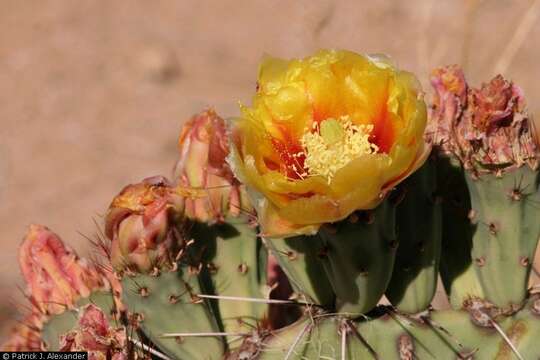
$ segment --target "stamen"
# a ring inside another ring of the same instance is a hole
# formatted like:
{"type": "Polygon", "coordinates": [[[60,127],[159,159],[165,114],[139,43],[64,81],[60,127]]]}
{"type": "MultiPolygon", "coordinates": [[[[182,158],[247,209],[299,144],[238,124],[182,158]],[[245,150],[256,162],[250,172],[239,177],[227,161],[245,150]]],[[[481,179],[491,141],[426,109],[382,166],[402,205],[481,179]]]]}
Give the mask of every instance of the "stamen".
{"type": "MultiPolygon", "coordinates": [[[[331,118],[324,120],[321,124],[313,123],[312,128],[314,132],[308,131],[301,137],[301,144],[305,151],[297,153],[294,157],[305,156],[304,167],[308,176],[324,176],[330,184],[337,171],[345,166],[351,161],[363,155],[376,153],[379,149],[376,145],[369,142],[369,138],[370,134],[373,129],[373,125],[356,125],[351,122],[348,116],[344,116],[338,120],[331,118]]],[[[303,179],[305,175],[301,177],[295,166],[294,171],[303,179]]]]}

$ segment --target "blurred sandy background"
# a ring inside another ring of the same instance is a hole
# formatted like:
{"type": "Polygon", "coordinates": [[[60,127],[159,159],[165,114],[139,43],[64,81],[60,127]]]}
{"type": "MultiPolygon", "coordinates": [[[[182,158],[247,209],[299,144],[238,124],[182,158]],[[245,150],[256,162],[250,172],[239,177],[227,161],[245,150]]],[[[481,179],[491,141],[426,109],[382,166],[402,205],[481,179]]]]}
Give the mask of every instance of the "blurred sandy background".
{"type": "Polygon", "coordinates": [[[153,174],[169,175],[175,158],[176,138],[182,123],[191,114],[211,105],[226,117],[238,114],[237,101],[248,102],[255,85],[258,62],[265,53],[283,57],[304,56],[321,47],[345,48],[365,53],[388,53],[401,67],[417,72],[425,83],[429,69],[440,64],[462,63],[471,82],[486,80],[501,70],[525,89],[532,113],[540,111],[540,71],[538,46],[540,37],[540,1],[485,0],[481,1],[448,0],[394,1],[201,1],[126,1],[96,0],[62,1],[0,0],[0,236],[2,247],[0,260],[0,324],[4,324],[12,300],[17,298],[16,285],[21,285],[16,257],[18,244],[30,222],[47,224],[84,255],[91,250],[82,234],[92,235],[111,198],[123,185],[153,174]]]}

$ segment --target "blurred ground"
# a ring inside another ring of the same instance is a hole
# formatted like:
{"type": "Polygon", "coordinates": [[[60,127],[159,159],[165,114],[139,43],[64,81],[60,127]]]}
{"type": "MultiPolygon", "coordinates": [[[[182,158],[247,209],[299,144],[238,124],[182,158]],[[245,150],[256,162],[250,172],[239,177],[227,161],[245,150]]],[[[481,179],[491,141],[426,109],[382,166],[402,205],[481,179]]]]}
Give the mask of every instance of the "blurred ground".
{"type": "Polygon", "coordinates": [[[20,280],[16,258],[18,244],[30,222],[47,224],[84,255],[90,249],[82,234],[91,235],[113,195],[124,185],[154,174],[169,174],[175,158],[176,137],[183,120],[207,106],[214,106],[224,117],[238,114],[237,101],[248,102],[254,89],[258,62],[265,53],[283,57],[304,56],[321,47],[345,48],[364,53],[388,53],[404,68],[417,72],[425,83],[430,67],[451,63],[462,63],[473,83],[494,76],[496,66],[525,89],[533,113],[540,111],[540,72],[539,57],[540,21],[534,21],[539,7],[531,8],[531,0],[440,1],[436,0],[402,1],[242,1],[206,0],[162,1],[125,0],[37,1],[0,0],[0,234],[3,250],[0,254],[0,309],[17,297],[13,290],[20,280]]]}

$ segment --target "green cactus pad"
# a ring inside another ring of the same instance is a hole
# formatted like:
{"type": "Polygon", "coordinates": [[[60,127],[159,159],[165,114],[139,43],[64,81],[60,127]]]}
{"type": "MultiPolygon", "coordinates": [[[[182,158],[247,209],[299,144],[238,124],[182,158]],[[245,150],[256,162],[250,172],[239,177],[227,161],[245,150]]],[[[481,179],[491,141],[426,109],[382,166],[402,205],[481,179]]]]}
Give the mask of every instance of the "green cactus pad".
{"type": "Polygon", "coordinates": [[[325,253],[322,260],[328,277],[336,295],[336,306],[339,312],[361,315],[373,309],[385,292],[391,277],[395,258],[397,243],[395,231],[395,206],[391,200],[386,200],[371,212],[365,212],[358,215],[354,214],[348,219],[336,224],[331,230],[324,228],[319,232],[325,248],[325,253]]]}
{"type": "Polygon", "coordinates": [[[468,218],[470,209],[470,198],[464,176],[464,171],[458,163],[445,157],[439,157],[437,161],[437,190],[442,199],[442,246],[440,262],[440,275],[451,305],[455,309],[462,309],[464,301],[472,297],[483,298],[483,292],[471,259],[472,239],[475,227],[468,218]]]}
{"type": "Polygon", "coordinates": [[[437,331],[419,322],[395,316],[384,316],[375,320],[356,322],[339,317],[323,317],[313,321],[308,319],[277,333],[267,341],[264,347],[265,351],[260,359],[264,360],[285,359],[288,353],[290,359],[372,359],[396,360],[407,359],[458,359],[459,350],[444,336],[437,331]]]}
{"type": "Polygon", "coordinates": [[[171,358],[184,360],[199,359],[203,360],[220,359],[225,351],[225,345],[221,338],[212,336],[190,336],[166,338],[162,334],[173,333],[193,334],[202,333],[216,333],[220,331],[214,317],[206,303],[195,296],[201,292],[197,277],[184,274],[182,269],[172,272],[163,272],[157,276],[141,275],[126,277],[122,280],[123,294],[123,300],[131,314],[140,314],[140,328],[144,333],[160,350],[171,358]]]}
{"type": "Polygon", "coordinates": [[[332,287],[328,279],[322,262],[320,258],[321,254],[324,249],[321,239],[317,236],[298,236],[284,239],[269,238],[264,240],[266,245],[275,257],[288,278],[295,292],[300,294],[300,300],[310,302],[321,305],[324,307],[330,307],[334,305],[335,297],[332,287]]]}
{"type": "MultiPolygon", "coordinates": [[[[342,317],[329,315],[306,317],[291,326],[275,332],[265,340],[265,344],[261,348],[259,360],[296,359],[376,359],[393,360],[432,359],[445,360],[464,359],[487,360],[517,359],[512,349],[499,333],[493,327],[482,327],[475,324],[467,312],[454,310],[435,311],[424,317],[414,318],[385,310],[386,314],[379,314],[377,318],[354,321],[342,317]]],[[[540,319],[537,314],[540,309],[540,303],[535,309],[532,303],[528,308],[511,317],[500,321],[499,325],[523,359],[537,359],[540,355],[540,349],[535,343],[540,335],[540,319]]]]}
{"type": "Polygon", "coordinates": [[[304,359],[341,359],[343,354],[348,359],[371,359],[369,349],[355,338],[350,338],[351,334],[347,333],[345,340],[345,347],[342,349],[342,337],[343,331],[349,331],[347,320],[339,317],[329,317],[320,319],[304,319],[288,327],[274,333],[266,342],[262,348],[259,359],[261,360],[304,359]]]}
{"type": "Polygon", "coordinates": [[[387,298],[398,310],[408,313],[415,313],[425,310],[430,304],[436,292],[441,244],[441,229],[442,225],[441,206],[436,194],[436,174],[435,161],[430,159],[415,173],[399,186],[404,193],[404,200],[398,204],[396,217],[398,240],[399,244],[392,277],[386,293],[387,298]]]}
{"type": "MultiPolygon", "coordinates": [[[[224,224],[208,225],[200,223],[193,224],[190,234],[195,240],[191,253],[200,255],[203,268],[200,275],[201,287],[207,295],[214,295],[225,297],[264,299],[266,295],[266,273],[267,253],[256,233],[254,226],[249,225],[247,219],[242,217],[228,218],[224,224]]],[[[225,332],[235,333],[249,331],[254,327],[265,317],[268,306],[264,303],[226,299],[210,300],[217,305],[219,316],[225,332]]]]}
{"type": "Polygon", "coordinates": [[[527,165],[515,170],[506,172],[501,176],[491,175],[484,175],[474,180],[468,172],[466,178],[471,198],[472,209],[470,217],[475,226],[475,232],[473,238],[473,247],[471,253],[477,273],[487,300],[501,308],[510,310],[520,307],[527,295],[529,277],[534,256],[540,234],[540,196],[539,185],[540,179],[539,172],[531,170],[527,165]]]}

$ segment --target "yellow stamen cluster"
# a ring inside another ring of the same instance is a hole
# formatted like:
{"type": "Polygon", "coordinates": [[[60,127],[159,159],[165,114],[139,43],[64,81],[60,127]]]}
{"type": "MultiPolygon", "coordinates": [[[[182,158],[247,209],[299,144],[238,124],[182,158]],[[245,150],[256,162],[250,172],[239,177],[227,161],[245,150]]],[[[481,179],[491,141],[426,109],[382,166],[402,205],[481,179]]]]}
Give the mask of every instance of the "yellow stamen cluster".
{"type": "Polygon", "coordinates": [[[369,138],[370,134],[373,129],[373,125],[354,125],[347,116],[343,116],[338,120],[331,118],[324,120],[319,127],[315,122],[313,125],[313,131],[308,131],[301,137],[301,144],[304,149],[305,160],[304,165],[309,176],[324,176],[330,184],[336,172],[345,166],[351,161],[363,155],[377,153],[378,147],[374,144],[370,143],[369,138]]]}

